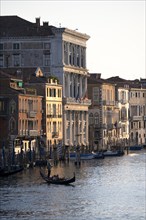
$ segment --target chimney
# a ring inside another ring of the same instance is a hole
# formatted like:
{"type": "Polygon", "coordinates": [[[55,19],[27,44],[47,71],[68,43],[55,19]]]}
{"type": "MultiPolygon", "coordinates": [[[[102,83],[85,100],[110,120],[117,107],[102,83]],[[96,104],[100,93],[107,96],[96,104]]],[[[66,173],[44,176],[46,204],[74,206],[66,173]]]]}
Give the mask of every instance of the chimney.
{"type": "Polygon", "coordinates": [[[96,75],[96,79],[100,79],[101,77],[101,73],[97,73],[96,75]]]}
{"type": "Polygon", "coordinates": [[[91,78],[92,77],[96,79],[100,79],[101,77],[101,73],[93,73],[95,74],[91,74],[91,78]]]}
{"type": "Polygon", "coordinates": [[[43,22],[43,26],[46,27],[50,26],[49,25],[49,22],[43,22]]]}
{"type": "Polygon", "coordinates": [[[39,27],[40,25],[40,18],[36,18],[36,26],[39,27]]]}

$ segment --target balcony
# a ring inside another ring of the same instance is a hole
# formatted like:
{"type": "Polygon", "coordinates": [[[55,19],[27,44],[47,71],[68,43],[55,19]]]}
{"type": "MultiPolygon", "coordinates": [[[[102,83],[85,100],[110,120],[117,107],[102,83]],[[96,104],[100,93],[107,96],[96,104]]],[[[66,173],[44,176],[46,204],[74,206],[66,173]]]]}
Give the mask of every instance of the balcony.
{"type": "Polygon", "coordinates": [[[63,98],[63,102],[64,106],[66,104],[71,104],[82,105],[86,105],[90,106],[91,104],[91,100],[90,99],[86,99],[78,98],[78,99],[70,97],[66,97],[68,98],[63,98]]]}
{"type": "Polygon", "coordinates": [[[143,117],[141,116],[133,116],[132,119],[134,121],[142,121],[143,119],[143,117]]]}
{"type": "Polygon", "coordinates": [[[39,135],[38,130],[29,130],[29,136],[38,136],[39,135]]]}
{"type": "Polygon", "coordinates": [[[26,136],[24,135],[26,135],[26,130],[22,130],[22,135],[26,136]]]}
{"type": "Polygon", "coordinates": [[[28,117],[31,118],[35,118],[37,113],[38,112],[33,111],[29,111],[31,112],[28,112],[28,117]]]}
{"type": "Polygon", "coordinates": [[[28,136],[28,130],[20,130],[19,133],[20,136],[28,136]]]}
{"type": "Polygon", "coordinates": [[[124,122],[128,120],[129,119],[125,116],[126,117],[121,117],[121,121],[124,122]]]}
{"type": "Polygon", "coordinates": [[[121,101],[120,99],[120,103],[123,105],[125,105],[128,101],[124,99],[122,99],[121,101]]]}
{"type": "Polygon", "coordinates": [[[115,105],[115,101],[111,100],[103,100],[102,103],[103,105],[110,106],[114,106],[115,105]]]}

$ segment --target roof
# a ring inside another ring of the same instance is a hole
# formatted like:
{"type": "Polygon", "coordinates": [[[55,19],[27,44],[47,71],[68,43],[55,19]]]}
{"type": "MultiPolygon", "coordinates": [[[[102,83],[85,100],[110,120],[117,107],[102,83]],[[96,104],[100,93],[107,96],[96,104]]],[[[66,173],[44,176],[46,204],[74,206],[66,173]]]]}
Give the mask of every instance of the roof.
{"type": "Polygon", "coordinates": [[[43,25],[41,25],[38,23],[37,22],[35,23],[30,22],[15,15],[13,16],[0,16],[0,37],[14,37],[39,36],[47,36],[54,35],[52,29],[52,27],[55,28],[54,26],[49,26],[47,22],[43,25]]]}
{"type": "Polygon", "coordinates": [[[124,82],[128,81],[124,79],[119,77],[120,76],[113,76],[115,77],[111,77],[106,79],[107,81],[115,83],[120,82],[124,82]]]}
{"type": "Polygon", "coordinates": [[[105,79],[101,78],[101,74],[99,73],[95,73],[93,74],[94,73],[90,74],[90,76],[87,80],[89,85],[90,84],[113,84],[113,83],[108,81],[105,79]]]}

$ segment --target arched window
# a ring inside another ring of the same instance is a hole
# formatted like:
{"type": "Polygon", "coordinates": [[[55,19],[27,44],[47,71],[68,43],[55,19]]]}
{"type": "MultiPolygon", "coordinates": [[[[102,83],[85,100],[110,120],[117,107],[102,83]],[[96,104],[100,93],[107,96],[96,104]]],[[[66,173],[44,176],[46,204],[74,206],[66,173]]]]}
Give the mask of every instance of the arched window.
{"type": "Polygon", "coordinates": [[[89,124],[93,124],[93,113],[90,113],[89,116],[89,124]]]}
{"type": "Polygon", "coordinates": [[[133,141],[134,137],[133,136],[133,132],[131,132],[131,141],[133,141]]]}
{"type": "Polygon", "coordinates": [[[11,117],[9,127],[11,132],[13,132],[14,131],[16,127],[16,123],[13,117],[12,119],[11,117]]]}
{"type": "Polygon", "coordinates": [[[13,114],[16,112],[16,102],[13,100],[11,100],[10,105],[10,113],[13,114]]]}
{"type": "Polygon", "coordinates": [[[95,124],[99,124],[99,117],[98,113],[95,113],[94,118],[94,122],[95,124]]]}

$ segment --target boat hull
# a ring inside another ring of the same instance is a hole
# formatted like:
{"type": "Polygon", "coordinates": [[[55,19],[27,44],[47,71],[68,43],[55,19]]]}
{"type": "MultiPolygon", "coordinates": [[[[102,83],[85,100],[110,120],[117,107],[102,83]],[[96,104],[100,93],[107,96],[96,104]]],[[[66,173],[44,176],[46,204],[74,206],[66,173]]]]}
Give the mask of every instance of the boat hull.
{"type": "Polygon", "coordinates": [[[105,157],[103,153],[97,152],[98,153],[92,152],[94,156],[94,159],[104,159],[104,157],[105,157]]]}
{"type": "MultiPolygon", "coordinates": [[[[84,160],[89,160],[94,158],[94,155],[92,154],[80,154],[79,157],[79,159],[84,160]]],[[[70,158],[71,160],[75,160],[77,157],[76,153],[70,153],[70,158]]]]}
{"type": "Polygon", "coordinates": [[[49,184],[65,185],[66,185],[70,184],[74,182],[75,182],[75,176],[74,174],[74,177],[73,177],[69,179],[63,178],[59,178],[58,180],[54,180],[53,177],[48,178],[40,169],[40,174],[43,179],[49,184]]]}
{"type": "Polygon", "coordinates": [[[130,145],[129,150],[137,151],[138,150],[142,150],[143,147],[140,145],[136,145],[138,146],[131,146],[130,145]]]}
{"type": "Polygon", "coordinates": [[[0,176],[9,176],[17,173],[23,171],[23,167],[20,167],[16,168],[12,170],[13,169],[8,170],[2,169],[0,172],[0,176]]]}
{"type": "Polygon", "coordinates": [[[103,153],[105,157],[111,157],[114,156],[112,157],[117,156],[123,156],[124,154],[124,152],[122,151],[107,151],[103,153]]]}

